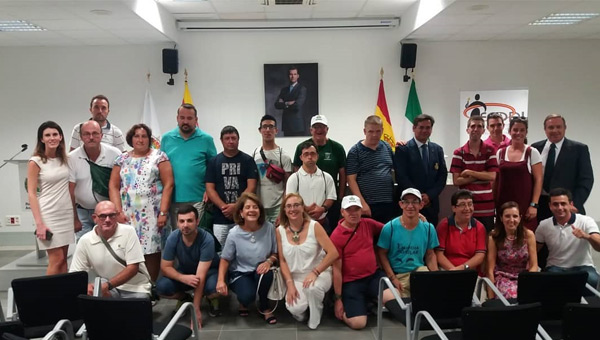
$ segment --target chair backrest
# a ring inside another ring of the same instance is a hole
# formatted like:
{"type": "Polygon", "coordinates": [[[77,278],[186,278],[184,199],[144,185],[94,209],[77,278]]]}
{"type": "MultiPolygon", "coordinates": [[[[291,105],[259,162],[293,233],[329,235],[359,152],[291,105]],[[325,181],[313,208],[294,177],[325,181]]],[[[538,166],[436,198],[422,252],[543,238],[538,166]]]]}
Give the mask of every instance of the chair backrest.
{"type": "Polygon", "coordinates": [[[18,311],[19,319],[25,328],[46,325],[53,325],[62,319],[68,319],[72,321],[81,319],[78,306],[77,299],[78,294],[87,294],[88,276],[87,272],[74,272],[70,273],[45,276],[14,279],[11,284],[14,294],[14,298],[18,311]]]}
{"type": "Polygon", "coordinates": [[[86,327],[88,338],[92,340],[120,339],[137,340],[151,340],[153,331],[152,310],[151,300],[142,298],[109,298],[80,295],[78,299],[80,308],[86,327]]]}
{"type": "Polygon", "coordinates": [[[579,339],[597,339],[599,334],[597,322],[600,320],[600,306],[596,305],[587,305],[576,303],[570,303],[565,305],[562,327],[562,337],[564,340],[579,339]]]}
{"type": "Polygon", "coordinates": [[[540,303],[497,307],[469,307],[462,310],[462,340],[477,340],[481,339],[492,340],[528,340],[535,339],[537,328],[541,318],[542,308],[540,303]]]}
{"type": "Polygon", "coordinates": [[[473,270],[468,270],[464,271],[447,271],[425,272],[411,272],[410,281],[411,301],[414,314],[422,310],[426,310],[432,315],[434,319],[443,318],[459,318],[463,308],[468,307],[472,305],[473,294],[477,278],[477,272],[473,270]]]}
{"type": "Polygon", "coordinates": [[[518,304],[524,304],[538,302],[542,303],[542,320],[557,320],[562,319],[564,306],[568,303],[579,303],[584,292],[588,274],[585,272],[563,272],[559,273],[551,272],[521,272],[518,277],[517,298],[518,304]]]}

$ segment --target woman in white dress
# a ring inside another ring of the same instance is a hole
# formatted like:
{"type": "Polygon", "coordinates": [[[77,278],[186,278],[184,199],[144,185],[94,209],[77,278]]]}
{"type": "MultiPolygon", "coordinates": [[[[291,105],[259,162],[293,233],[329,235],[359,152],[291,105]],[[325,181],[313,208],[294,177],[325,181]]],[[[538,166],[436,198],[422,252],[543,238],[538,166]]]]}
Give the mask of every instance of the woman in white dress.
{"type": "Polygon", "coordinates": [[[39,249],[47,251],[48,259],[47,275],[67,273],[67,254],[69,244],[75,243],[74,232],[82,229],[78,219],[73,198],[69,190],[69,170],[63,132],[60,126],[54,122],[48,121],[39,126],[37,134],[37,144],[33,155],[28,162],[27,183],[28,198],[36,227],[35,232],[39,249]]]}
{"type": "Polygon", "coordinates": [[[338,252],[321,225],[310,218],[306,212],[302,197],[295,193],[289,193],[284,199],[281,207],[280,220],[281,224],[276,234],[281,271],[287,287],[286,300],[286,306],[288,310],[297,321],[305,321],[309,311],[308,328],[315,329],[320,324],[323,307],[323,301],[325,294],[330,288],[332,284],[332,272],[331,265],[338,257],[338,252]]]}

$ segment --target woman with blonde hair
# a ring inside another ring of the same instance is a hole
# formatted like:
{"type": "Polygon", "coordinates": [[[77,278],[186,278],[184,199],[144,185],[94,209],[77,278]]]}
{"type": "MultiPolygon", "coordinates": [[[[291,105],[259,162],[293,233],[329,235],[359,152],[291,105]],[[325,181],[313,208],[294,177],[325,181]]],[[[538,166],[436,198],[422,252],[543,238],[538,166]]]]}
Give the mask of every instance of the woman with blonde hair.
{"type": "Polygon", "coordinates": [[[277,235],[277,243],[280,256],[280,263],[282,275],[285,280],[287,288],[286,299],[286,307],[297,321],[304,321],[307,317],[306,312],[309,311],[308,328],[315,329],[320,324],[323,307],[323,301],[325,294],[330,288],[332,284],[332,271],[331,266],[338,257],[338,253],[334,245],[327,235],[323,227],[317,222],[311,219],[305,210],[304,202],[301,196],[295,193],[289,193],[283,200],[280,215],[280,224],[277,235]]]}

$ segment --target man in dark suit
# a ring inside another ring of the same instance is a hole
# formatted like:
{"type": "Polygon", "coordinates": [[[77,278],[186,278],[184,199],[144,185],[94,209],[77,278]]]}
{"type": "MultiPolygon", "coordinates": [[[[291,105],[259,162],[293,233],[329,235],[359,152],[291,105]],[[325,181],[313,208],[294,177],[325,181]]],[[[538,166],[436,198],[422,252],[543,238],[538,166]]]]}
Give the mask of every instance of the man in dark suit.
{"type": "Polygon", "coordinates": [[[428,141],[435,121],[433,117],[425,114],[422,114],[414,118],[413,127],[414,138],[409,141],[406,145],[396,147],[394,162],[397,184],[400,192],[408,188],[417,188],[422,194],[422,200],[425,207],[419,212],[426,217],[428,222],[437,226],[439,210],[439,201],[438,197],[446,185],[447,175],[447,170],[442,147],[435,143],[428,141]]]}
{"type": "Polygon", "coordinates": [[[276,102],[274,103],[275,108],[283,110],[282,113],[282,130],[285,136],[303,136],[307,133],[303,115],[303,108],[306,100],[307,92],[306,87],[298,82],[299,76],[298,70],[294,65],[288,69],[288,74],[290,85],[282,88],[276,102]]]}
{"type": "Polygon", "coordinates": [[[557,114],[551,114],[544,119],[544,130],[548,139],[531,144],[541,153],[544,170],[543,190],[540,199],[537,217],[538,222],[553,216],[549,206],[549,190],[560,187],[569,190],[573,196],[572,213],[585,214],[584,204],[591,193],[594,180],[589,150],[587,145],[565,138],[566,124],[565,118],[557,114]],[[551,158],[553,162],[548,161],[551,158]]]}

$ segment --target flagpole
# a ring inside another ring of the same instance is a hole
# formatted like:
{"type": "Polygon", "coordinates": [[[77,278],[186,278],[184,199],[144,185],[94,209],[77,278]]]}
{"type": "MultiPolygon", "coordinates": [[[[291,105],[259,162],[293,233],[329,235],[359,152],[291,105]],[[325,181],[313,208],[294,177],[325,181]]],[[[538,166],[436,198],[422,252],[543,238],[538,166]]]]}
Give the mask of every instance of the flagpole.
{"type": "Polygon", "coordinates": [[[382,66],[380,69],[380,79],[382,80],[383,79],[384,71],[382,66]]]}

